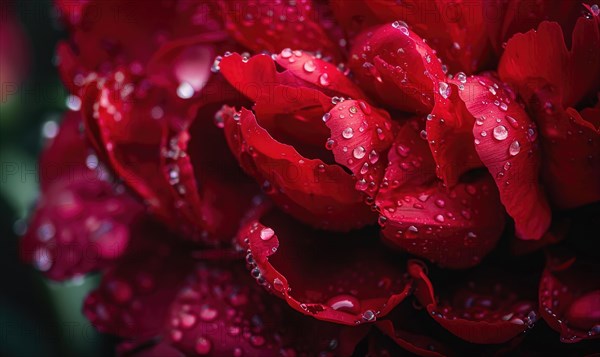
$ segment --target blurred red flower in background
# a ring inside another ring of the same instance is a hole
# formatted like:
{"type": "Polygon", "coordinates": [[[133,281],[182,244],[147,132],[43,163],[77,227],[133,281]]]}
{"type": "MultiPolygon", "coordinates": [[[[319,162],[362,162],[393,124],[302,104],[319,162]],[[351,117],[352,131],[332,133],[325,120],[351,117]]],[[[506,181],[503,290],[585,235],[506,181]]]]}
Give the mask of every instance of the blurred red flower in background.
{"type": "MultiPolygon", "coordinates": [[[[600,337],[599,265],[576,226],[578,207],[598,212],[600,197],[600,21],[598,5],[545,1],[366,1],[155,1],[56,1],[71,36],[58,46],[58,66],[66,87],[83,101],[80,111],[66,113],[59,133],[41,158],[42,196],[22,243],[22,256],[52,279],[65,279],[98,270],[105,272],[100,286],[86,298],[84,312],[99,330],[125,338],[118,351],[126,355],[307,355],[396,354],[399,348],[419,355],[504,354],[519,351],[543,353],[549,346],[527,338],[540,318],[559,333],[562,342],[575,342],[600,337]],[[546,253],[545,268],[539,258],[540,249],[546,253]]],[[[594,232],[593,222],[585,221],[585,232],[594,232]]]]}
{"type": "Polygon", "coordinates": [[[29,65],[28,61],[29,57],[28,43],[24,35],[23,30],[16,19],[10,2],[6,1],[0,5],[0,15],[2,19],[0,23],[0,103],[4,104],[8,100],[10,96],[18,92],[19,85],[24,79],[27,73],[29,65]]]}

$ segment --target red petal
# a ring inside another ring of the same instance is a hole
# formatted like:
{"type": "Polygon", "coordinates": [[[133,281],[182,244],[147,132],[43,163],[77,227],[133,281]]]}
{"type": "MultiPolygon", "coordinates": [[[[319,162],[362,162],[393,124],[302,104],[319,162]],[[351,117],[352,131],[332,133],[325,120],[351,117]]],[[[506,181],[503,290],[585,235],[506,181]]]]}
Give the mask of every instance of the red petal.
{"type": "Polygon", "coordinates": [[[266,55],[258,55],[247,59],[235,53],[224,56],[219,63],[220,72],[230,84],[240,92],[258,105],[268,105],[268,113],[292,113],[303,107],[316,106],[331,107],[330,98],[325,93],[335,93],[339,95],[361,95],[360,90],[354,85],[350,84],[346,88],[347,79],[333,74],[330,65],[298,50],[288,52],[288,48],[275,58],[282,64],[287,57],[288,66],[282,66],[287,69],[279,73],[272,58],[266,55]],[[334,82],[329,89],[318,80],[322,73],[328,73],[329,80],[334,82]],[[303,65],[312,59],[312,63],[308,67],[310,72],[306,72],[303,65]],[[302,71],[293,64],[300,60],[302,64],[302,71]],[[318,76],[312,76],[311,72],[318,76]]]}
{"type": "Polygon", "coordinates": [[[491,179],[486,176],[469,183],[460,183],[449,191],[434,182],[420,187],[401,188],[384,191],[375,200],[381,212],[380,222],[383,226],[383,235],[387,241],[411,253],[429,260],[444,267],[455,268],[465,268],[478,264],[484,256],[494,248],[503,230],[504,224],[504,214],[498,198],[498,194],[491,179]]]}
{"type": "Polygon", "coordinates": [[[114,76],[105,81],[102,87],[97,90],[95,86],[87,88],[84,100],[84,110],[89,127],[98,126],[99,140],[109,159],[111,166],[119,177],[143,198],[155,213],[175,228],[186,214],[185,209],[176,206],[176,191],[171,187],[167,171],[164,175],[156,174],[167,170],[164,164],[166,157],[177,151],[179,144],[177,137],[167,148],[169,122],[177,123],[190,120],[187,113],[180,113],[184,110],[169,105],[166,110],[155,104],[166,102],[172,104],[171,94],[155,87],[148,88],[141,82],[136,81],[122,72],[117,72],[114,76]],[[151,118],[153,108],[156,112],[166,114],[157,120],[151,118]],[[126,78],[119,80],[121,76],[126,78]]]}
{"type": "MultiPolygon", "coordinates": [[[[258,191],[243,176],[225,144],[225,139],[213,124],[213,116],[220,104],[205,105],[212,100],[218,103],[219,98],[211,93],[198,103],[201,107],[197,113],[193,103],[174,96],[176,91],[180,97],[182,93],[165,83],[166,88],[150,85],[147,81],[128,78],[122,72],[117,72],[114,77],[104,83],[99,95],[95,96],[94,90],[89,90],[85,101],[90,132],[97,126],[100,136],[99,140],[106,148],[106,153],[115,172],[142,197],[146,200],[155,213],[173,228],[181,231],[189,238],[213,244],[222,239],[229,239],[238,228],[230,222],[238,222],[250,205],[251,197],[258,191]],[[223,174],[235,184],[224,186],[223,174]],[[188,148],[191,135],[193,147],[188,148]],[[214,165],[214,161],[219,161],[219,165],[214,165]],[[119,76],[126,77],[121,81],[119,76]]],[[[213,87],[210,83],[201,92],[213,87]]]]}
{"type": "Polygon", "coordinates": [[[327,164],[319,159],[310,159],[303,156],[293,147],[277,141],[262,127],[257,122],[252,112],[242,108],[241,113],[236,113],[230,108],[224,108],[222,115],[225,120],[225,131],[230,148],[246,172],[262,184],[265,191],[279,206],[299,219],[316,227],[338,230],[347,230],[363,226],[374,221],[374,215],[366,204],[362,203],[362,197],[354,188],[354,183],[349,175],[339,166],[327,164]]]}
{"type": "Polygon", "coordinates": [[[202,213],[206,220],[209,231],[223,239],[230,239],[236,232],[239,227],[238,223],[250,208],[254,198],[260,193],[260,189],[252,179],[245,175],[241,169],[237,160],[228,147],[224,132],[212,120],[215,115],[219,115],[218,108],[213,105],[202,107],[193,123],[189,128],[190,140],[186,149],[194,176],[198,183],[202,213]]]}
{"type": "Polygon", "coordinates": [[[264,225],[257,221],[250,223],[238,233],[238,242],[248,249],[247,264],[258,283],[286,301],[295,310],[319,320],[329,321],[352,326],[356,324],[372,322],[384,316],[406,297],[412,286],[404,270],[398,267],[398,257],[390,252],[376,239],[366,237],[376,233],[369,229],[341,235],[322,231],[315,231],[292,220],[277,211],[263,217],[264,225]]]}
{"type": "Polygon", "coordinates": [[[363,101],[345,100],[337,105],[328,112],[325,124],[331,131],[331,136],[327,143],[327,147],[332,150],[337,163],[346,167],[353,173],[356,180],[356,189],[364,192],[371,196],[375,195],[383,176],[386,163],[384,159],[394,139],[394,133],[391,119],[386,111],[372,107],[363,101]]]}
{"type": "Polygon", "coordinates": [[[367,2],[367,5],[381,23],[401,20],[410,25],[412,30],[428,41],[429,45],[437,52],[437,56],[454,72],[459,71],[473,72],[485,65],[487,45],[487,34],[484,30],[487,13],[483,11],[483,1],[461,2],[433,1],[432,2],[413,0],[398,2],[390,0],[375,0],[367,2]]]}
{"type": "Polygon", "coordinates": [[[74,176],[64,176],[47,187],[28,228],[28,232],[21,242],[21,254],[24,260],[31,263],[51,279],[62,280],[80,275],[109,266],[116,259],[123,255],[128,246],[131,234],[129,225],[133,224],[143,209],[142,205],[132,199],[129,195],[116,192],[109,182],[103,181],[90,171],[86,174],[81,171],[73,171],[74,176]]]}
{"type": "MultiPolygon", "coordinates": [[[[258,121],[276,140],[290,144],[301,154],[306,157],[319,158],[328,163],[333,163],[333,157],[324,147],[330,132],[322,120],[324,114],[333,106],[332,99],[326,93],[338,95],[357,92],[356,87],[346,88],[344,92],[338,93],[331,90],[325,90],[322,85],[306,81],[301,78],[311,79],[298,73],[294,69],[277,72],[275,64],[271,58],[263,55],[255,56],[249,59],[244,59],[236,53],[223,58],[220,64],[221,72],[228,81],[240,92],[256,103],[254,108],[258,121]]],[[[309,56],[300,51],[294,51],[283,55],[288,58],[288,63],[291,59],[306,61],[309,56]]],[[[317,67],[317,62],[313,61],[315,72],[325,70],[324,66],[317,67]]],[[[332,77],[341,83],[341,78],[332,77]]]]}
{"type": "Polygon", "coordinates": [[[396,21],[390,25],[383,25],[358,37],[353,45],[349,65],[356,77],[358,84],[384,104],[404,111],[425,113],[430,111],[433,105],[433,99],[434,83],[445,77],[440,63],[433,50],[404,23],[396,21]]]}
{"type": "Polygon", "coordinates": [[[528,103],[532,95],[545,86],[550,86],[557,92],[565,107],[573,106],[588,96],[595,95],[600,85],[600,21],[597,15],[591,19],[579,18],[573,32],[573,41],[570,52],[566,47],[561,28],[557,23],[544,22],[539,25],[538,30],[516,35],[509,41],[500,62],[498,71],[503,80],[515,86],[528,103]]]}
{"type": "Polygon", "coordinates": [[[421,136],[422,120],[413,119],[404,124],[399,130],[389,151],[387,157],[388,165],[385,170],[385,175],[380,186],[380,199],[384,201],[388,194],[393,195],[389,190],[394,190],[409,187],[416,187],[431,183],[435,178],[435,164],[428,143],[421,136]]]}
{"type": "Polygon", "coordinates": [[[132,235],[136,238],[126,256],[108,271],[103,277],[99,287],[86,298],[83,309],[86,316],[99,331],[116,335],[121,337],[134,338],[142,340],[155,336],[160,332],[168,313],[168,307],[184,281],[184,277],[192,269],[192,261],[186,253],[187,248],[179,248],[167,243],[169,238],[173,239],[165,229],[149,221],[138,223],[132,235]]]}
{"type": "Polygon", "coordinates": [[[418,283],[419,287],[435,286],[437,290],[436,299],[427,297],[434,293],[418,295],[422,304],[426,306],[427,310],[438,323],[453,334],[469,342],[486,344],[505,343],[533,326],[537,319],[535,301],[535,292],[531,290],[531,276],[525,275],[522,271],[508,270],[504,267],[486,266],[469,274],[454,278],[443,274],[433,281],[433,285],[428,282],[429,278],[423,274],[418,275],[427,283],[418,283]]]}
{"type": "MultiPolygon", "coordinates": [[[[207,33],[211,35],[214,42],[225,40],[226,34],[221,29],[221,25],[216,21],[207,4],[200,2],[193,2],[162,1],[151,6],[142,1],[95,0],[90,2],[81,9],[80,21],[74,24],[71,44],[75,57],[71,59],[76,63],[84,76],[90,72],[106,73],[120,66],[130,66],[132,71],[140,74],[147,61],[160,46],[169,41],[201,33],[207,33]],[[139,11],[143,7],[146,11],[139,11]]],[[[77,81],[77,77],[71,77],[67,83],[77,81]]]]}
{"type": "Polygon", "coordinates": [[[147,65],[146,76],[153,84],[169,88],[176,92],[181,84],[193,90],[191,97],[186,99],[186,103],[191,103],[198,108],[208,104],[225,102],[231,104],[240,102],[240,97],[233,88],[229,86],[222,76],[211,75],[211,71],[215,71],[219,68],[218,63],[219,55],[215,61],[215,54],[221,52],[225,49],[231,50],[240,47],[230,41],[215,43],[212,33],[202,33],[194,36],[172,41],[162,46],[150,59],[147,65]]]}
{"type": "Polygon", "coordinates": [[[248,2],[242,1],[218,0],[217,5],[226,27],[230,34],[239,42],[255,52],[266,51],[277,53],[287,47],[299,48],[310,51],[317,51],[337,59],[341,57],[337,46],[328,35],[332,33],[333,21],[316,8],[311,0],[303,1],[299,3],[274,3],[269,0],[263,0],[248,2]]]}
{"type": "Polygon", "coordinates": [[[552,93],[539,93],[530,106],[538,122],[540,138],[543,151],[542,177],[549,193],[549,197],[554,205],[560,209],[570,209],[600,200],[600,154],[600,109],[588,108],[580,112],[572,108],[562,110],[560,104],[551,104],[558,102],[559,98],[552,98],[552,93]]]}
{"type": "Polygon", "coordinates": [[[523,239],[540,239],[550,225],[551,213],[544,193],[538,181],[538,174],[540,159],[536,138],[536,128],[523,109],[497,82],[485,77],[469,77],[459,94],[475,121],[473,132],[477,153],[496,181],[502,202],[507,211],[515,221],[517,236],[523,239]]]}
{"type": "MultiPolygon", "coordinates": [[[[436,84],[435,105],[430,115],[427,116],[425,136],[429,143],[430,148],[436,163],[436,170],[438,177],[451,187],[457,184],[461,175],[470,170],[483,166],[472,143],[474,119],[468,111],[458,92],[457,87],[442,80],[436,84]]],[[[456,75],[460,82],[459,86],[463,87],[462,81],[467,77],[463,75],[456,75]]]]}
{"type": "MultiPolygon", "coordinates": [[[[242,173],[237,162],[227,146],[223,133],[219,128],[224,124],[213,120],[224,102],[246,104],[222,76],[211,76],[210,68],[213,63],[215,49],[211,43],[212,37],[209,32],[195,36],[172,42],[162,47],[148,63],[147,76],[152,83],[178,93],[182,85],[189,85],[193,90],[193,95],[182,103],[176,103],[178,107],[190,107],[186,110],[196,116],[192,123],[182,125],[186,130],[177,134],[179,144],[177,149],[188,154],[175,158],[167,158],[169,169],[178,169],[176,177],[169,177],[170,181],[180,180],[178,190],[182,187],[187,191],[198,190],[199,200],[196,204],[206,224],[206,229],[215,236],[211,238],[229,238],[234,235],[238,228],[233,222],[239,221],[249,207],[253,196],[258,193],[258,187],[242,173]]],[[[198,213],[194,210],[188,218],[193,221],[197,219],[198,213]]]]}
{"type": "MultiPolygon", "coordinates": [[[[419,311],[412,306],[407,301],[396,308],[390,316],[388,320],[376,322],[376,325],[383,334],[390,338],[399,346],[403,349],[415,355],[427,357],[436,357],[456,355],[456,341],[454,341],[452,348],[445,343],[440,341],[439,337],[444,334],[444,331],[429,320],[423,311],[419,311]]],[[[377,344],[382,346],[382,341],[377,344]]],[[[396,355],[401,355],[399,351],[396,355]]]]}
{"type": "Polygon", "coordinates": [[[553,253],[548,256],[548,262],[539,287],[539,302],[541,306],[541,312],[543,317],[553,329],[560,332],[562,342],[572,343],[587,339],[595,339],[600,337],[600,286],[598,279],[600,272],[600,266],[596,261],[581,259],[565,254],[559,254],[553,253]]]}
{"type": "Polygon", "coordinates": [[[364,3],[341,1],[337,0],[330,3],[337,20],[346,31],[351,39],[358,33],[366,30],[371,26],[400,21],[407,23],[419,36],[427,40],[429,45],[438,53],[439,57],[454,71],[462,70],[471,73],[487,64],[488,34],[485,30],[486,22],[496,22],[498,9],[494,7],[488,11],[484,11],[485,2],[477,1],[463,2],[402,0],[401,2],[389,0],[375,0],[364,3]]]}
{"type": "Polygon", "coordinates": [[[4,105],[13,95],[21,92],[21,84],[30,70],[30,63],[33,58],[33,53],[30,49],[29,38],[24,30],[20,20],[23,20],[22,14],[16,12],[17,4],[12,2],[4,2],[1,6],[2,15],[3,19],[0,25],[0,65],[2,66],[0,82],[0,99],[4,105]]]}
{"type": "Polygon", "coordinates": [[[382,214],[380,221],[384,226],[383,234],[386,239],[411,253],[435,261],[441,265],[456,268],[461,268],[477,264],[483,255],[487,254],[495,245],[502,231],[504,220],[502,209],[497,198],[497,193],[493,186],[489,186],[490,180],[484,178],[473,184],[459,184],[450,192],[439,186],[435,179],[435,166],[427,142],[420,137],[421,126],[417,120],[412,120],[401,128],[388,155],[388,164],[382,186],[376,198],[376,204],[382,214]]]}
{"type": "Polygon", "coordinates": [[[554,245],[564,240],[573,224],[571,219],[558,216],[560,217],[554,217],[551,225],[544,235],[538,240],[523,240],[516,237],[511,237],[510,245],[511,253],[515,255],[523,255],[535,252],[547,246],[554,245]]]}
{"type": "Polygon", "coordinates": [[[364,93],[345,75],[333,64],[316,57],[311,54],[300,51],[293,51],[288,48],[283,50],[280,54],[276,56],[275,61],[281,66],[292,73],[297,77],[309,83],[313,86],[332,96],[337,94],[356,99],[365,98],[364,93]]]}
{"type": "Polygon", "coordinates": [[[180,292],[171,307],[170,316],[167,320],[165,332],[169,342],[187,355],[244,356],[273,356],[303,354],[313,355],[319,352],[325,353],[350,355],[356,345],[368,330],[364,328],[362,334],[348,334],[350,328],[317,321],[296,312],[276,298],[264,292],[243,270],[240,264],[226,267],[197,265],[194,276],[180,292]]]}
{"type": "Polygon", "coordinates": [[[372,11],[366,2],[356,1],[350,2],[343,0],[330,0],[329,4],[336,20],[345,31],[348,36],[352,39],[358,34],[367,28],[380,23],[379,20],[372,11]]]}
{"type": "Polygon", "coordinates": [[[484,13],[489,15],[491,21],[487,21],[488,31],[492,43],[497,53],[501,52],[503,45],[512,38],[514,34],[523,33],[535,28],[543,21],[555,21],[560,23],[561,28],[566,29],[569,33],[573,28],[576,21],[581,15],[582,8],[580,2],[572,1],[557,2],[552,0],[512,0],[506,1],[502,0],[484,1],[484,13]]]}

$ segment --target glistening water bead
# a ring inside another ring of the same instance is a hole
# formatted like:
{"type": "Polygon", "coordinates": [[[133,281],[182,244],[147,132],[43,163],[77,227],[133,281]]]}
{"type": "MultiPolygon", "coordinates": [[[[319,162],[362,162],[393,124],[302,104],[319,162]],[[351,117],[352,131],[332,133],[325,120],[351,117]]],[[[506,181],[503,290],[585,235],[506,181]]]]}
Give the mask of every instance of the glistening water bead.
{"type": "Polygon", "coordinates": [[[353,156],[357,159],[361,159],[365,156],[366,152],[366,149],[362,146],[357,146],[353,151],[353,156]]]}
{"type": "Polygon", "coordinates": [[[352,128],[348,127],[342,131],[342,137],[346,139],[351,139],[354,135],[354,130],[352,128]]]}
{"type": "Polygon", "coordinates": [[[501,141],[506,139],[508,135],[508,131],[506,127],[502,125],[498,125],[500,126],[496,126],[493,130],[493,135],[495,139],[501,141]]]}
{"type": "Polygon", "coordinates": [[[512,142],[509,147],[509,154],[512,156],[516,156],[520,151],[520,143],[516,140],[512,142]]]}

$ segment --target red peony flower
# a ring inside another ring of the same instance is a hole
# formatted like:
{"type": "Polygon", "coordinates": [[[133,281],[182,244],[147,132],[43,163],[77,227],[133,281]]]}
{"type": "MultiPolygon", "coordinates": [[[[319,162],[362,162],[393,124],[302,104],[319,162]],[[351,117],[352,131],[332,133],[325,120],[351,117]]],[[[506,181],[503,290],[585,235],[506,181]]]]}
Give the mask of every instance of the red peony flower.
{"type": "Polygon", "coordinates": [[[56,1],[71,36],[58,47],[59,68],[66,86],[82,100],[81,111],[66,113],[60,132],[41,157],[42,196],[22,243],[22,256],[52,279],[66,279],[93,271],[103,271],[102,283],[85,300],[84,313],[99,330],[123,338],[117,353],[136,356],[395,355],[410,353],[425,356],[457,355],[580,354],[595,351],[590,341],[600,336],[600,271],[590,236],[597,232],[600,195],[600,16],[597,4],[517,1],[421,2],[359,1],[163,1],[152,3],[90,0],[71,3],[56,1]]]}

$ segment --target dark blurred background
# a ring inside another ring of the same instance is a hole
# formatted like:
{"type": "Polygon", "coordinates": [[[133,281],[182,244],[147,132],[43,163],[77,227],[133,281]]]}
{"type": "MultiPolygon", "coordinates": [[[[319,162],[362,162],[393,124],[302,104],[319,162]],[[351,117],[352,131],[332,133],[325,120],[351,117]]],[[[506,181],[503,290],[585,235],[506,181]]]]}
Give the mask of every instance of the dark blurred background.
{"type": "Polygon", "coordinates": [[[48,281],[31,267],[21,263],[18,252],[19,236],[25,229],[26,219],[38,196],[37,159],[46,139],[55,135],[62,114],[67,108],[67,94],[61,83],[53,61],[56,42],[66,35],[58,20],[50,0],[24,0],[18,1],[0,0],[0,77],[2,85],[0,103],[0,356],[12,357],[21,356],[105,356],[114,354],[113,343],[109,338],[98,334],[81,314],[82,298],[97,284],[98,276],[92,276],[61,283],[48,281]]]}

